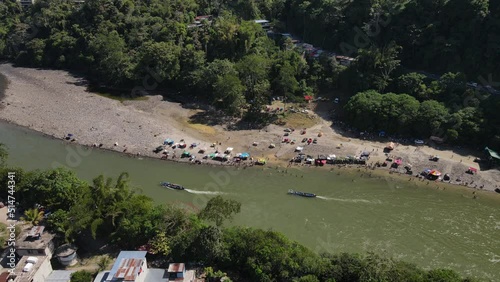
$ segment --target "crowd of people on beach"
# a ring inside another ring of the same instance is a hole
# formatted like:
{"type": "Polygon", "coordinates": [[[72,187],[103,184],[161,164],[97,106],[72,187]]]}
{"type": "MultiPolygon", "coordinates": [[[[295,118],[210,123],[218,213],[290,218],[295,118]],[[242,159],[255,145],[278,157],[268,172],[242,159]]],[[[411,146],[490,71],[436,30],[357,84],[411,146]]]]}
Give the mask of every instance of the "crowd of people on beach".
{"type": "MultiPolygon", "coordinates": [[[[252,157],[245,159],[241,159],[236,156],[221,160],[213,160],[207,157],[206,151],[197,155],[206,157],[199,157],[193,153],[187,159],[176,153],[176,147],[171,150],[164,149],[161,155],[161,159],[179,162],[189,162],[193,164],[223,165],[241,167],[245,168],[255,166],[257,161],[252,157]]],[[[410,174],[401,168],[404,166],[394,168],[388,165],[387,168],[389,174],[410,175],[409,181],[413,181],[413,179],[418,179],[423,182],[427,181],[428,186],[432,182],[442,182],[470,187],[478,189],[483,189],[485,185],[474,181],[475,180],[464,181],[462,176],[456,178],[456,180],[450,179],[445,180],[441,178],[431,180],[424,176],[418,173],[414,174],[410,174]]],[[[398,144],[412,142],[404,138],[389,137],[377,135],[369,132],[359,132],[345,124],[337,122],[337,126],[359,137],[370,140],[382,138],[386,140],[388,139],[398,144]]],[[[355,167],[375,170],[376,168],[380,169],[384,169],[379,163],[375,162],[360,164],[349,161],[359,159],[359,157],[349,157],[345,163],[329,163],[338,168],[355,168],[355,167]]],[[[288,162],[287,168],[294,166],[306,167],[321,166],[314,162],[294,162],[293,159],[288,162]]],[[[116,142],[111,146],[124,153],[130,154],[126,145],[121,146],[116,142]]],[[[219,153],[219,148],[223,142],[217,141],[209,147],[216,153],[219,153]]],[[[95,143],[90,146],[97,148],[103,148],[105,144],[99,143],[95,143]]],[[[396,155],[385,154],[388,159],[397,159],[396,155]]],[[[274,154],[276,163],[281,163],[277,154],[274,154]]],[[[261,158],[267,161],[271,161],[269,157],[264,157],[264,153],[261,158]]],[[[371,152],[378,152],[380,148],[372,148],[371,152]]],[[[77,139],[73,135],[71,139],[66,139],[73,142],[77,139]]],[[[141,153],[135,153],[136,156],[141,156],[141,153]]],[[[229,141],[231,137],[229,137],[224,141],[229,141]]],[[[415,153],[421,148],[417,147],[415,153]]],[[[360,150],[360,154],[365,152],[360,150]]],[[[369,157],[364,160],[368,161],[369,157]]]]}

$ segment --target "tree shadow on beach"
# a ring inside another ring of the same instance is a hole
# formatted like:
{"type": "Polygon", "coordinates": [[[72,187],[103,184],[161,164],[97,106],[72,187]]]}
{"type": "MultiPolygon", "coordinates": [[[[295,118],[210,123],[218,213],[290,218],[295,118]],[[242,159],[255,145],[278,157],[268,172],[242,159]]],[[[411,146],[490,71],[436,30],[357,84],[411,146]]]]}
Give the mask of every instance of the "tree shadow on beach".
{"type": "Polygon", "coordinates": [[[249,130],[262,129],[268,125],[272,122],[272,120],[260,121],[262,122],[249,121],[244,118],[238,118],[226,115],[220,110],[215,110],[211,109],[198,112],[189,117],[189,122],[195,124],[201,124],[209,126],[215,126],[217,125],[224,126],[226,130],[230,131],[249,130]]]}
{"type": "Polygon", "coordinates": [[[79,77],[75,76],[73,77],[77,80],[73,81],[67,81],[66,83],[71,85],[80,86],[86,87],[88,92],[90,92],[89,89],[89,85],[90,85],[87,79],[83,77],[79,77]]]}
{"type": "Polygon", "coordinates": [[[231,131],[248,130],[260,130],[269,125],[269,123],[265,123],[261,122],[262,123],[255,122],[251,122],[241,119],[227,126],[227,130],[231,131]]]}
{"type": "Polygon", "coordinates": [[[201,124],[209,126],[224,125],[230,124],[232,122],[232,118],[224,115],[220,112],[216,111],[212,111],[208,110],[210,111],[201,111],[196,113],[189,117],[189,123],[197,124],[201,124]]]}

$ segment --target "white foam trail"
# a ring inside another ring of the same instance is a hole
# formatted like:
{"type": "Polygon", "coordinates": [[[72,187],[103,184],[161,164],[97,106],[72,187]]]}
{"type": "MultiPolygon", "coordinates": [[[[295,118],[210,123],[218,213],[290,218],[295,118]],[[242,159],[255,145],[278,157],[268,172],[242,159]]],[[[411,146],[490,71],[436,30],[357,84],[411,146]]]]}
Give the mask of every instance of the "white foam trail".
{"type": "Polygon", "coordinates": [[[215,195],[222,195],[227,193],[216,191],[202,191],[187,189],[183,189],[186,191],[190,193],[196,194],[200,194],[215,195]]]}
{"type": "Polygon", "coordinates": [[[378,201],[371,201],[363,199],[348,199],[334,198],[328,197],[318,196],[316,197],[322,199],[327,200],[331,200],[343,202],[358,203],[366,203],[375,204],[379,204],[382,202],[378,201]]]}

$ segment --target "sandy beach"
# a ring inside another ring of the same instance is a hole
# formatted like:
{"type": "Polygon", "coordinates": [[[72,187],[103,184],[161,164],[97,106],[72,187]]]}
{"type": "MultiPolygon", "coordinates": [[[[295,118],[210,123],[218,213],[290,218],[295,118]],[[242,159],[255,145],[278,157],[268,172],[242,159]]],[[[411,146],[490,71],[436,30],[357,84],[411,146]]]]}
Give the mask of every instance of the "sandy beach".
{"type": "MultiPolygon", "coordinates": [[[[281,143],[286,126],[270,125],[259,130],[228,130],[226,125],[209,125],[193,122],[193,117],[202,114],[203,110],[164,100],[161,95],[149,96],[145,99],[123,102],[88,92],[86,80],[64,71],[16,68],[9,64],[0,64],[0,72],[8,79],[8,87],[0,104],[0,119],[44,133],[63,140],[68,134],[73,134],[74,142],[88,146],[103,144],[101,148],[137,155],[159,158],[164,155],[152,152],[168,138],[178,142],[183,139],[188,146],[194,142],[198,147],[190,150],[200,160],[203,155],[197,154],[198,148],[206,148],[208,153],[223,151],[228,147],[234,148],[233,153],[246,152],[257,158],[262,157],[268,159],[268,165],[288,165],[288,161],[295,155],[294,151],[297,146],[303,146],[305,154],[313,156],[334,154],[339,157],[359,155],[363,151],[370,152],[369,163],[383,162],[387,157],[382,150],[390,140],[366,140],[349,137],[341,130],[332,125],[332,121],[322,118],[328,115],[319,104],[311,104],[309,114],[315,120],[315,124],[309,127],[306,135],[300,135],[300,129],[295,130],[288,138],[298,140],[294,145],[281,143]],[[305,137],[318,139],[318,144],[305,145],[299,141],[305,137]],[[216,148],[209,148],[212,143],[217,143],[216,148]],[[275,144],[276,148],[268,148],[271,143],[275,144]]],[[[479,189],[494,190],[500,181],[500,172],[496,169],[481,171],[476,175],[465,174],[468,167],[480,168],[473,160],[478,155],[462,149],[446,150],[432,147],[397,144],[396,148],[390,153],[392,157],[401,157],[404,163],[412,164],[414,174],[426,168],[439,170],[443,173],[449,173],[453,184],[460,184],[479,189]],[[428,160],[431,155],[439,155],[441,159],[437,162],[428,160]]],[[[184,149],[169,149],[170,160],[174,154],[178,160],[184,149]]],[[[405,171],[401,168],[398,172],[405,171]]]]}

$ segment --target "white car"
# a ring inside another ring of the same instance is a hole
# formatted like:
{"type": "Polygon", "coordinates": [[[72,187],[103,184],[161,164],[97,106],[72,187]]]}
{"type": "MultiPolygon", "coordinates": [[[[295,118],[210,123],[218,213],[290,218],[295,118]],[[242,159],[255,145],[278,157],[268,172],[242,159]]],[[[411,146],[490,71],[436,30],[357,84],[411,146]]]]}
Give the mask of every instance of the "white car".
{"type": "Polygon", "coordinates": [[[314,163],[315,159],[313,158],[306,158],[305,160],[307,164],[311,164],[314,163]]]}
{"type": "Polygon", "coordinates": [[[338,104],[339,102],[339,98],[335,98],[334,101],[334,103],[338,104]]]}
{"type": "Polygon", "coordinates": [[[419,145],[423,145],[424,143],[424,141],[419,139],[415,139],[414,142],[415,144],[419,145]]]}

